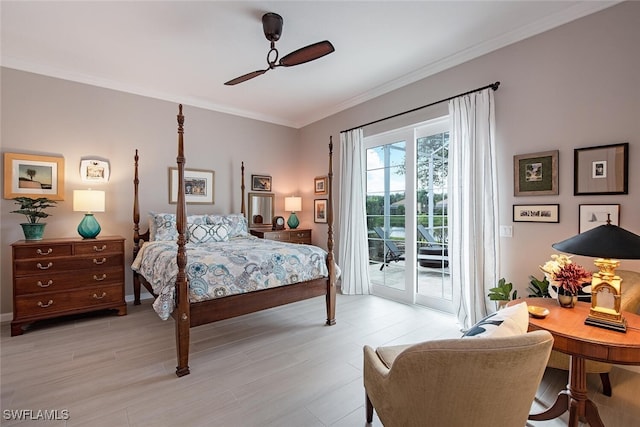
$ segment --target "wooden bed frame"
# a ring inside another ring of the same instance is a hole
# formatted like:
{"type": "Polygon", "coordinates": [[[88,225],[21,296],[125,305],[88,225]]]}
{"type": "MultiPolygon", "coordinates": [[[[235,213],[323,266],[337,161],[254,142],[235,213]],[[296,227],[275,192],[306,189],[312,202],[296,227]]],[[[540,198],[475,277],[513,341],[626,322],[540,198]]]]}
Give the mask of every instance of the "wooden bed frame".
{"type": "MultiPolygon", "coordinates": [[[[178,153],[177,157],[178,187],[176,214],[178,237],[176,292],[176,306],[172,314],[175,321],[175,328],[177,352],[176,376],[180,377],[190,373],[188,364],[190,336],[190,328],[204,324],[238,316],[306,299],[318,296],[325,295],[327,315],[326,325],[335,325],[336,285],[336,272],[333,251],[332,161],[333,145],[331,138],[329,144],[328,194],[327,213],[328,232],[327,249],[328,278],[314,280],[194,303],[189,303],[189,293],[185,268],[187,263],[186,248],[186,206],[184,190],[184,172],[185,162],[183,137],[184,131],[184,117],[182,113],[182,105],[179,105],[178,122],[178,153]]],[[[134,240],[133,255],[135,259],[143,241],[149,241],[149,231],[140,234],[140,212],[139,205],[138,150],[136,150],[134,160],[135,165],[133,218],[134,224],[134,240]]],[[[133,277],[135,305],[140,305],[141,283],[153,295],[152,286],[140,275],[134,272],[133,277]]],[[[241,211],[245,214],[245,197],[244,164],[241,165],[242,181],[241,187],[242,195],[241,211]]]]}

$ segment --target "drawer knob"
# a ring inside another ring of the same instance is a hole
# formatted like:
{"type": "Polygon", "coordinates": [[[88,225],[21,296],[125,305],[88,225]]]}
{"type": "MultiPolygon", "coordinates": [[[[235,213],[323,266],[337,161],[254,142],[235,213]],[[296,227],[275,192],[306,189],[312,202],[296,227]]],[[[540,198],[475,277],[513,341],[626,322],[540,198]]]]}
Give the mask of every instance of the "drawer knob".
{"type": "Polygon", "coordinates": [[[46,303],[42,303],[40,300],[37,305],[42,308],[46,308],[52,305],[53,304],[53,300],[50,300],[46,303]]]}
{"type": "Polygon", "coordinates": [[[40,263],[37,263],[37,268],[42,270],[46,270],[52,267],[54,263],[50,262],[46,265],[48,266],[44,266],[40,263]]]}
{"type": "Polygon", "coordinates": [[[93,298],[96,299],[103,299],[107,294],[107,293],[103,291],[101,295],[99,296],[95,293],[93,294],[93,298]]]}
{"type": "Polygon", "coordinates": [[[98,275],[93,275],[93,279],[97,281],[101,281],[106,279],[107,275],[103,273],[101,277],[96,276],[98,275]]]}
{"type": "Polygon", "coordinates": [[[39,248],[36,250],[36,254],[45,256],[50,254],[54,251],[52,250],[54,249],[50,248],[45,252],[39,248]]]}
{"type": "Polygon", "coordinates": [[[53,280],[49,280],[46,284],[41,281],[38,281],[36,285],[42,288],[46,288],[52,285],[53,284],[53,280]]]}
{"type": "Polygon", "coordinates": [[[94,258],[93,261],[94,264],[99,265],[100,265],[106,262],[107,260],[107,258],[102,258],[102,260],[99,260],[94,258]]]}
{"type": "Polygon", "coordinates": [[[106,250],[107,246],[106,244],[104,245],[100,248],[98,248],[98,247],[94,245],[93,248],[94,251],[97,252],[101,252],[105,250],[106,250]]]}

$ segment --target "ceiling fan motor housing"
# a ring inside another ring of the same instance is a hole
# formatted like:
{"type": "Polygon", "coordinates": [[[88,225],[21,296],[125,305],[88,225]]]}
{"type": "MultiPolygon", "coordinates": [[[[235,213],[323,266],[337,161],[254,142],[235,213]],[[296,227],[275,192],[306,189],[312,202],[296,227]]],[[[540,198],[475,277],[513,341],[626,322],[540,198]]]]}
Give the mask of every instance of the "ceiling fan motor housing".
{"type": "Polygon", "coordinates": [[[282,33],[283,23],[283,18],[279,15],[275,13],[270,12],[263,15],[262,20],[263,26],[263,30],[266,38],[271,42],[275,42],[279,40],[282,33]]]}

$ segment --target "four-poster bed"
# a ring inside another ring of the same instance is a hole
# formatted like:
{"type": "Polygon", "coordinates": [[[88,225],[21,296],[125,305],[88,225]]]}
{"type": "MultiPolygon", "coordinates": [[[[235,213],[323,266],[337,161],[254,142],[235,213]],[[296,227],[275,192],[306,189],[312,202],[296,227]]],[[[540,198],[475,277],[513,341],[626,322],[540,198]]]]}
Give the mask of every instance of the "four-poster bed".
{"type": "MultiPolygon", "coordinates": [[[[192,235],[187,235],[195,224],[189,224],[186,209],[184,177],[185,163],[183,134],[184,117],[180,104],[178,117],[178,152],[177,156],[178,184],[177,204],[175,217],[165,214],[164,223],[170,224],[177,233],[171,242],[163,241],[155,242],[156,246],[171,247],[173,252],[165,251],[164,255],[158,255],[159,265],[172,264],[172,273],[165,272],[158,267],[161,276],[171,277],[170,290],[160,290],[154,278],[145,278],[141,272],[150,272],[157,268],[150,264],[146,268],[140,259],[145,251],[152,252],[154,236],[152,231],[140,232],[140,220],[138,163],[139,158],[137,149],[135,155],[133,219],[134,223],[134,304],[140,304],[141,284],[160,301],[158,294],[164,293],[162,305],[174,319],[177,351],[176,375],[180,377],[189,374],[188,360],[189,356],[190,328],[318,296],[325,295],[327,315],[326,325],[335,325],[336,267],[333,254],[332,155],[333,143],[329,143],[328,197],[327,216],[328,228],[327,251],[308,245],[295,245],[252,238],[252,242],[239,242],[239,253],[234,248],[233,238],[207,246],[208,256],[213,252],[220,252],[229,259],[233,256],[233,262],[205,265],[206,260],[198,257],[192,235]],[[225,288],[219,287],[210,292],[210,297],[195,298],[193,289],[189,288],[187,254],[198,266],[189,265],[189,271],[215,271],[216,278],[222,274],[227,282],[233,282],[231,288],[236,288],[237,282],[251,282],[250,290],[234,294],[225,288]],[[245,259],[255,257],[258,250],[247,245],[264,245],[277,265],[273,268],[273,262],[252,260],[237,277],[231,269],[240,257],[245,259]],[[321,259],[322,266],[313,265],[312,261],[321,259]],[[276,275],[283,282],[274,285],[276,275]],[[220,244],[224,249],[211,247],[220,244]],[[299,249],[301,253],[291,254],[299,249]],[[165,260],[167,256],[171,256],[170,261],[165,260]],[[259,287],[263,285],[276,287],[259,287]],[[165,255],[164,261],[159,259],[165,255]],[[271,265],[267,269],[265,263],[271,265]]],[[[209,227],[219,227],[211,224],[211,218],[228,222],[219,228],[229,234],[228,221],[238,221],[231,215],[211,215],[197,218],[193,222],[207,223],[209,227]]],[[[245,214],[244,164],[242,164],[241,211],[245,214]]],[[[154,302],[154,308],[162,315],[154,302]]]]}

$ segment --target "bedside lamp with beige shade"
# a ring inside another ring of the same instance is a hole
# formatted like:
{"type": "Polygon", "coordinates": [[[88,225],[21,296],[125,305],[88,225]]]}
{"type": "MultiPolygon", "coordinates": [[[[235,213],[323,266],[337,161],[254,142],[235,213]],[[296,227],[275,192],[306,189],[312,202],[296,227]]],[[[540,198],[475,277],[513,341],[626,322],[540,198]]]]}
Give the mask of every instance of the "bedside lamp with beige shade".
{"type": "Polygon", "coordinates": [[[301,211],[301,197],[297,197],[291,196],[293,197],[285,197],[285,211],[290,211],[291,213],[287,223],[290,229],[296,229],[299,225],[299,220],[294,212],[301,211]]]}

